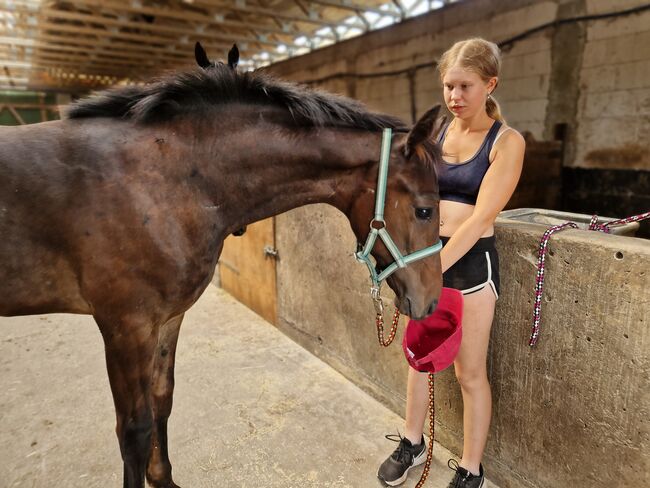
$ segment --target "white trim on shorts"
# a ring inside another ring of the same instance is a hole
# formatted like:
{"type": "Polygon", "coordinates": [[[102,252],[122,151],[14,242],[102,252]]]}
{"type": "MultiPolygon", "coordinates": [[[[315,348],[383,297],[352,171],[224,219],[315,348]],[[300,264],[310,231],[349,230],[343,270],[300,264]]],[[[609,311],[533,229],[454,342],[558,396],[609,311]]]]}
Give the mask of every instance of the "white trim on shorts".
{"type": "Polygon", "coordinates": [[[463,295],[469,294],[480,290],[486,286],[486,285],[490,285],[495,295],[496,299],[500,298],[497,292],[496,287],[492,279],[492,269],[490,257],[488,251],[486,251],[485,254],[487,262],[488,276],[486,282],[480,284],[470,288],[462,290],[460,290],[463,295]]]}

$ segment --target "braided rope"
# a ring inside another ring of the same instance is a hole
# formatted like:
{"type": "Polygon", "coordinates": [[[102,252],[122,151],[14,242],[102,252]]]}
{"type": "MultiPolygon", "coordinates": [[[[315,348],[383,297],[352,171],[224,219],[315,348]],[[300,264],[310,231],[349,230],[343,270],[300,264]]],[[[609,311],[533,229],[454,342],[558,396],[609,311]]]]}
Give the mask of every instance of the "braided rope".
{"type": "Polygon", "coordinates": [[[383,313],[376,313],[376,325],[378,338],[380,345],[384,347],[388,347],[392,343],[394,339],[396,334],[400,316],[400,311],[396,308],[393,315],[391,327],[389,333],[388,339],[384,339],[384,320],[383,313]]]}
{"type": "Polygon", "coordinates": [[[428,476],[433,455],[434,433],[435,409],[434,402],[435,398],[434,393],[434,373],[428,373],[429,399],[429,434],[430,440],[427,452],[427,456],[421,477],[415,487],[416,488],[421,488],[425,483],[428,476]]]}
{"type": "MultiPolygon", "coordinates": [[[[421,477],[415,488],[421,488],[424,484],[429,474],[433,453],[435,411],[434,400],[434,374],[430,372],[428,376],[429,394],[429,432],[430,442],[428,448],[425,464],[421,477]]],[[[389,334],[387,340],[385,337],[383,313],[376,313],[376,320],[377,336],[381,346],[388,347],[393,341],[395,337],[398,325],[400,314],[399,310],[395,309],[389,334]]]]}
{"type": "MultiPolygon", "coordinates": [[[[545,231],[540,242],[538,253],[537,272],[535,286],[535,301],[533,311],[533,324],[531,336],[529,340],[529,346],[534,346],[539,338],[541,314],[541,306],[545,273],[545,258],[550,237],[555,233],[570,228],[578,228],[578,225],[572,222],[568,222],[563,224],[551,227],[545,231]]],[[[599,223],[597,215],[593,215],[589,225],[588,230],[610,233],[610,227],[622,225],[633,222],[636,222],[650,218],[650,212],[646,212],[641,214],[608,222],[603,224],[599,223]]]]}

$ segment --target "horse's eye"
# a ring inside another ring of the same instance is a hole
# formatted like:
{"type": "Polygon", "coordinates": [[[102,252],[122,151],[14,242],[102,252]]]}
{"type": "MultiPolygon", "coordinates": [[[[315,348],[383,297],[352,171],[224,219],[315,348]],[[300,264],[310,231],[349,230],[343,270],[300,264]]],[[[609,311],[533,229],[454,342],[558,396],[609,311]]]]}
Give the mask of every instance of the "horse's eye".
{"type": "Polygon", "coordinates": [[[422,220],[430,220],[432,215],[432,208],[416,208],[415,211],[416,218],[422,220]]]}

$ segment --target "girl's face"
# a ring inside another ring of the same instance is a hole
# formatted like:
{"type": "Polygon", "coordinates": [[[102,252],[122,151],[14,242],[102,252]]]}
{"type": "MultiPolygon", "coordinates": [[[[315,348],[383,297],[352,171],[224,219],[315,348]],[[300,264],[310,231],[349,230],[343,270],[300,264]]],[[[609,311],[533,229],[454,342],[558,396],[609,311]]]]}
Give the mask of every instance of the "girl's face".
{"type": "Polygon", "coordinates": [[[487,96],[496,86],[497,78],[492,78],[486,82],[477,73],[456,66],[449,69],[443,76],[444,99],[447,107],[454,116],[463,119],[467,119],[471,118],[485,109],[487,96]]]}

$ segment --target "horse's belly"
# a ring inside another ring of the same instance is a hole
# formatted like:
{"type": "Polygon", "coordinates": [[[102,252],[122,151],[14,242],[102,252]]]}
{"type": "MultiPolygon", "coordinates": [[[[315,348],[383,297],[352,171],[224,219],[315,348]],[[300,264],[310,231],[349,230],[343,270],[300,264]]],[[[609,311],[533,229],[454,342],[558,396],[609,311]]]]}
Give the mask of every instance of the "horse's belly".
{"type": "Polygon", "coordinates": [[[32,243],[27,239],[15,234],[0,236],[0,316],[8,316],[63,312],[72,313],[90,313],[89,306],[81,296],[76,275],[66,260],[59,254],[40,245],[32,243]]]}

